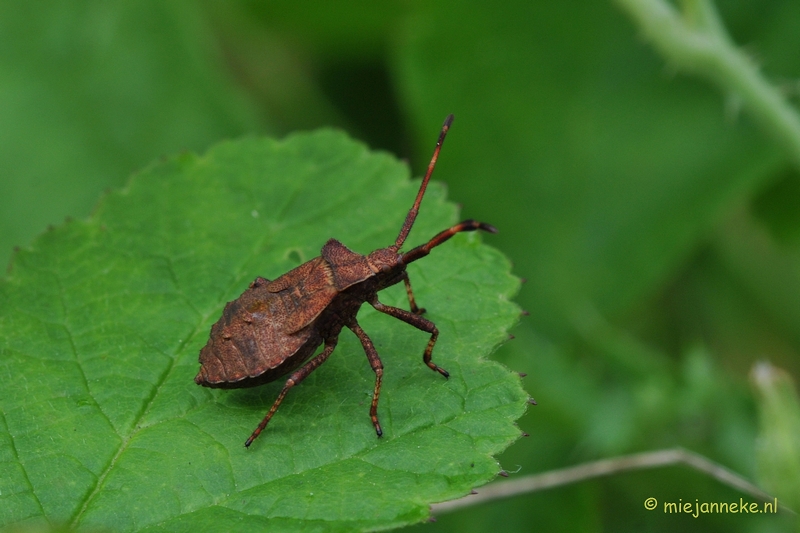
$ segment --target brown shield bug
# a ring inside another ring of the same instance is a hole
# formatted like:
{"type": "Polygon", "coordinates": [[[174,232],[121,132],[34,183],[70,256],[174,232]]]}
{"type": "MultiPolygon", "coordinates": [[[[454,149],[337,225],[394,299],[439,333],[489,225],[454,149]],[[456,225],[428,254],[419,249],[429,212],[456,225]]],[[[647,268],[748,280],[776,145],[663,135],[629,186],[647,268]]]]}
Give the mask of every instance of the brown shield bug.
{"type": "Polygon", "coordinates": [[[209,339],[199,356],[201,367],[195,379],[196,384],[213,388],[241,388],[261,385],[291,373],[270,410],[245,443],[248,448],[267,425],[288,392],[328,359],[337,344],[339,333],[345,325],[359,338],[376,378],[370,412],[371,420],[379,437],[383,434],[377,413],[383,370],[383,365],[371,340],[358,324],[356,317],[361,305],[366,302],[378,310],[432,335],[423,354],[423,363],[446,378],[450,375],[430,359],[439,331],[432,322],[421,316],[425,311],[416,304],[406,270],[408,264],[421,258],[459,232],[481,230],[496,234],[496,229],[490,225],[472,220],[467,220],[441,232],[426,243],[405,252],[400,250],[413,225],[444,140],[454,117],[450,114],[445,120],[434,152],[414,203],[407,215],[394,244],[364,256],[352,251],[336,239],[331,239],[322,247],[321,255],[301,265],[272,281],[258,276],[239,298],[226,304],[220,319],[212,326],[209,339]],[[411,311],[382,304],[377,297],[378,291],[401,282],[405,284],[411,311]],[[308,359],[322,343],[325,348],[317,355],[308,359]]]}

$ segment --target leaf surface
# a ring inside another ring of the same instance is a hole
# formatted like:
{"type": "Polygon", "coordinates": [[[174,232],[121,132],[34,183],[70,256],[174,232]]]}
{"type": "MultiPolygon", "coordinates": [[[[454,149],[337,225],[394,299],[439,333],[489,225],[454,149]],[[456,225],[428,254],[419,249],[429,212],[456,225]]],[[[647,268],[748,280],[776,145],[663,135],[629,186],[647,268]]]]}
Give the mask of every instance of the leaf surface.
{"type": "MultiPolygon", "coordinates": [[[[358,319],[381,355],[385,369],[379,413],[385,437],[377,439],[368,416],[374,376],[357,338],[345,329],[331,359],[291,391],[268,428],[249,450],[242,444],[275,400],[283,381],[247,390],[210,390],[194,385],[198,353],[226,302],[236,298],[258,274],[271,279],[316,256],[331,235],[362,254],[393,242],[419,184],[408,180],[408,168],[383,153],[371,153],[339,132],[322,131],[281,140],[251,139],[220,144],[203,156],[187,153],[159,162],[134,177],[125,189],[107,196],[90,219],[55,228],[16,255],[7,279],[0,284],[0,372],[5,377],[0,416],[0,524],[70,524],[81,529],[127,531],[240,531],[251,528],[342,530],[386,528],[425,520],[430,503],[457,497],[494,477],[500,469],[493,457],[521,434],[513,422],[524,412],[527,398],[516,375],[484,357],[505,340],[520,311],[509,299],[519,288],[508,261],[474,234],[459,235],[408,270],[418,300],[441,331],[433,359],[452,374],[447,381],[421,363],[428,335],[364,306],[358,319]]],[[[431,185],[406,249],[424,241],[456,220],[456,208],[445,201],[442,186],[431,185]]],[[[380,293],[385,304],[408,307],[402,284],[380,293]]]]}

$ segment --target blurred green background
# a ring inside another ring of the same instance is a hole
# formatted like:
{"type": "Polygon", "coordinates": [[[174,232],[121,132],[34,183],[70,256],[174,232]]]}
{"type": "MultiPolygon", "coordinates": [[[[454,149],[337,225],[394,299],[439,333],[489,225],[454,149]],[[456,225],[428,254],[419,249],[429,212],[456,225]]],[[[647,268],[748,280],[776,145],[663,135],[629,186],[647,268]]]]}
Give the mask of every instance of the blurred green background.
{"type": "MultiPolygon", "coordinates": [[[[15,245],[26,246],[40,231],[69,217],[87,217],[104,189],[121,186],[132,172],[161,156],[184,150],[203,151],[221,139],[335,125],[374,148],[408,159],[418,176],[423,173],[444,116],[457,115],[434,178],[448,183],[451,199],[463,205],[463,216],[492,222],[501,232],[484,240],[513,258],[516,273],[527,280],[517,301],[529,312],[497,358],[527,376],[525,386],[538,403],[519,423],[531,436],[518,442],[499,459],[504,468],[520,476],[621,454],[683,445],[752,480],[765,479],[757,457],[764,429],[759,400],[748,378],[753,363],[765,359],[796,377],[800,371],[800,174],[771,138],[738,109],[735,99],[703,81],[674,72],[640,36],[632,22],[611,2],[509,0],[504,2],[341,1],[45,1],[34,3],[0,2],[0,262],[8,263],[15,245]]],[[[670,501],[737,501],[742,495],[687,467],[673,467],[618,475],[438,516],[437,523],[417,526],[432,531],[602,531],[780,531],[797,526],[793,516],[729,515],[671,516],[642,507],[647,496],[670,501]]],[[[795,99],[800,71],[800,4],[794,0],[730,0],[718,6],[731,37],[761,64],[765,76],[795,99]]]]}

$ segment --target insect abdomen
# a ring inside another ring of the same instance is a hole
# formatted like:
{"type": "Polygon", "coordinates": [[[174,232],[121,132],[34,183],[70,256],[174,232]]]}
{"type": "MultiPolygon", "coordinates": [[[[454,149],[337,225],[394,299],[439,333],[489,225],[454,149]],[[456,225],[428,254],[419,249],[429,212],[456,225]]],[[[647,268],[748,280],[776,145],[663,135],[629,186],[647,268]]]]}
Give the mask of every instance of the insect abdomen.
{"type": "Polygon", "coordinates": [[[227,304],[220,319],[212,326],[209,340],[200,353],[201,369],[194,381],[201,385],[214,388],[238,388],[255,386],[272,381],[299,366],[323,341],[309,327],[291,334],[285,333],[286,304],[281,294],[269,292],[266,288],[270,281],[258,277],[239,298],[227,304]]]}

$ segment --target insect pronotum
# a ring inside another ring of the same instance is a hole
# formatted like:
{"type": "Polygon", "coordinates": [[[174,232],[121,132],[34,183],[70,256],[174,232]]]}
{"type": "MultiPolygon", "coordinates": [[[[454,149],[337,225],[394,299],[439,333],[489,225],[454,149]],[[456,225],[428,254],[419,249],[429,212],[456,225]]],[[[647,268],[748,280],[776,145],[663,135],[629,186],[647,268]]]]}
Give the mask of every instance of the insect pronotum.
{"type": "Polygon", "coordinates": [[[321,255],[271,281],[261,277],[256,278],[239,298],[226,304],[221,317],[212,327],[209,340],[198,356],[201,367],[194,381],[199,385],[215,388],[240,388],[257,386],[290,374],[272,407],[244,444],[248,447],[259,436],[276,412],[288,391],[325,362],[334,350],[342,327],[350,329],[359,339],[376,377],[369,417],[379,438],[383,433],[377,416],[383,370],[383,365],[372,341],[355,320],[359,309],[365,301],[377,309],[431,335],[423,354],[423,361],[430,368],[447,378],[449,373],[431,360],[439,332],[434,323],[421,316],[426,311],[417,305],[406,270],[408,264],[421,258],[459,232],[481,230],[496,234],[494,226],[469,219],[439,233],[429,241],[406,252],[400,251],[413,225],[453,116],[449,115],[444,122],[437,144],[415,200],[405,219],[395,243],[364,256],[352,251],[335,239],[331,239],[322,247],[321,255]],[[410,311],[386,305],[378,301],[378,291],[403,281],[410,305],[410,311]],[[311,357],[319,346],[324,344],[323,351],[311,357]]]}

